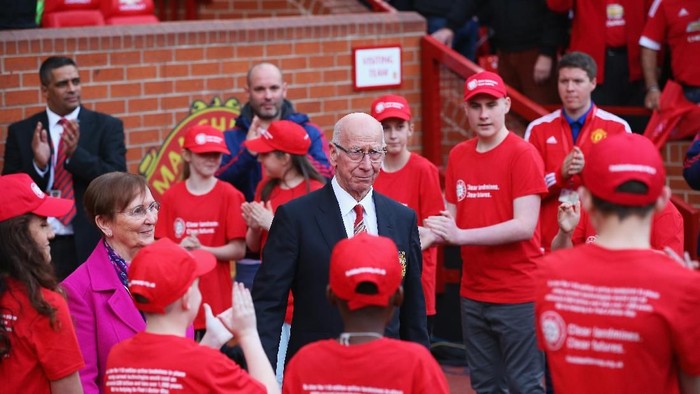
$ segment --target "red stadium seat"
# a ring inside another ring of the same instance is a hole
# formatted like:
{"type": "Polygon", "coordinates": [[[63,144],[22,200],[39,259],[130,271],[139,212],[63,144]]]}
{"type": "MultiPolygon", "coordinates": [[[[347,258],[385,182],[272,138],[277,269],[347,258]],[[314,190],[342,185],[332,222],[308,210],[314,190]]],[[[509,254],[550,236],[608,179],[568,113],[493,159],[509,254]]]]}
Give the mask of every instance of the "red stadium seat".
{"type": "Polygon", "coordinates": [[[153,0],[101,0],[101,10],[107,25],[142,24],[159,23],[158,19],[154,14],[154,5],[153,0]]]}
{"type": "Polygon", "coordinates": [[[55,12],[43,15],[42,20],[42,27],[73,27],[92,26],[105,25],[104,19],[101,13],[96,10],[79,10],[77,11],[71,11],[55,12]]]}
{"type": "Polygon", "coordinates": [[[100,4],[101,0],[45,0],[44,7],[44,13],[42,17],[42,27],[75,27],[101,25],[105,24],[104,18],[100,11],[100,4]]]}

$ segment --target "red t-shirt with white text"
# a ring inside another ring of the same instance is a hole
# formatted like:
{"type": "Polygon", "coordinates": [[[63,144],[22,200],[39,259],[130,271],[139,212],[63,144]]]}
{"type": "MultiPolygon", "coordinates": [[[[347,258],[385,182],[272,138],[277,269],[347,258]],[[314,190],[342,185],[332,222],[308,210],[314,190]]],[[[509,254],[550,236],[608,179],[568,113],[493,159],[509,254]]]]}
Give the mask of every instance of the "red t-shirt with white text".
{"type": "Polygon", "coordinates": [[[401,393],[406,394],[415,393],[448,394],[449,390],[443,371],[428,350],[419,344],[387,338],[382,338],[364,344],[345,346],[333,339],[323,340],[306,345],[299,350],[286,366],[282,392],[286,394],[313,393],[317,394],[346,393],[401,393]]]}
{"type": "MultiPolygon", "coordinates": [[[[202,245],[215,247],[224,245],[233,240],[239,239],[244,240],[247,228],[241,212],[241,205],[245,200],[243,194],[228,183],[217,181],[215,187],[209,192],[203,195],[194,195],[187,190],[185,182],[181,182],[172,186],[163,196],[155,233],[156,238],[167,237],[178,243],[191,234],[196,235],[202,245]]],[[[231,299],[232,284],[230,262],[218,260],[215,269],[200,277],[199,286],[204,302],[210,305],[215,316],[232,306],[231,299]]],[[[194,329],[205,329],[205,322],[203,308],[201,308],[194,322],[194,329]]]]}
{"type": "MultiPolygon", "coordinates": [[[[429,161],[421,156],[412,152],[409,161],[399,171],[391,172],[381,171],[373,186],[375,190],[407,206],[416,212],[419,226],[422,226],[423,220],[429,216],[438,215],[445,209],[439,178],[439,173],[437,167],[429,161]]],[[[432,247],[423,251],[423,259],[421,279],[426,305],[427,315],[436,315],[435,302],[435,289],[437,265],[437,247],[432,247]]]]}
{"type": "Polygon", "coordinates": [[[267,393],[265,387],[259,382],[255,380],[245,371],[219,351],[199,344],[187,338],[170,335],[161,335],[142,332],[112,347],[107,361],[104,387],[105,393],[154,393],[165,394],[188,393],[267,393]]]}
{"type": "Polygon", "coordinates": [[[646,249],[626,250],[608,250],[593,243],[554,252],[542,259],[537,279],[536,317],[538,341],[546,353],[553,380],[555,393],[678,393],[679,368],[691,375],[700,375],[700,274],[682,267],[660,251],[646,249]]]}
{"type": "MultiPolygon", "coordinates": [[[[458,144],[450,152],[445,180],[445,195],[447,202],[456,205],[456,224],[460,229],[482,228],[514,219],[513,200],[530,195],[540,195],[547,192],[542,160],[533,146],[510,132],[507,137],[496,147],[487,152],[481,153],[476,151],[477,142],[476,138],[458,144]]],[[[534,298],[533,275],[536,268],[535,258],[541,256],[539,225],[529,240],[490,246],[461,246],[463,265],[460,295],[477,301],[496,303],[514,303],[531,302],[534,298]]]]}
{"type": "Polygon", "coordinates": [[[49,317],[39,314],[29,301],[26,286],[11,278],[6,278],[7,288],[0,300],[0,317],[2,325],[9,329],[10,351],[0,362],[0,391],[10,393],[50,393],[50,381],[64,378],[84,368],[84,363],[66,301],[60,294],[43,288],[40,290],[44,299],[55,308],[56,330],[51,326],[49,317]]]}

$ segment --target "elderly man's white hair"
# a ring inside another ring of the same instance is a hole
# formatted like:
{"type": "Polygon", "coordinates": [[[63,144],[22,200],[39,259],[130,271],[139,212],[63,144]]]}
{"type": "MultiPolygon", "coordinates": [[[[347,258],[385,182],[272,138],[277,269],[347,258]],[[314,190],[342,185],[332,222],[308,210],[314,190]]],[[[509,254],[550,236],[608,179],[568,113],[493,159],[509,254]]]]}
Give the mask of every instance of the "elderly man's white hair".
{"type": "Polygon", "coordinates": [[[332,142],[336,144],[340,144],[341,137],[346,128],[346,122],[366,122],[367,127],[376,128],[382,137],[382,146],[386,145],[385,144],[383,129],[382,124],[373,117],[368,114],[360,112],[354,112],[346,115],[336,122],[333,133],[332,142]]]}

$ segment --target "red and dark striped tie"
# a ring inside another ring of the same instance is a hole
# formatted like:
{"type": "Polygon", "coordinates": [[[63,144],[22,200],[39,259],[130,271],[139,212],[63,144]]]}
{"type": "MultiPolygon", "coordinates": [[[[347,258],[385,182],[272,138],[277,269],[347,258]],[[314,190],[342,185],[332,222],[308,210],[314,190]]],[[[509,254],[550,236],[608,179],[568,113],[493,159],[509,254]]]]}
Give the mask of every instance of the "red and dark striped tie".
{"type": "Polygon", "coordinates": [[[354,225],[353,235],[355,236],[361,233],[367,232],[363,216],[364,210],[362,204],[358,204],[353,208],[356,214],[354,225]]]}
{"type": "MultiPolygon", "coordinates": [[[[66,170],[64,166],[66,158],[65,151],[63,148],[63,140],[59,136],[59,141],[57,151],[57,157],[54,172],[54,176],[53,189],[61,191],[61,198],[70,199],[74,200],[74,195],[72,174],[66,170]]],[[[70,210],[66,215],[56,218],[64,225],[68,225],[75,216],[76,212],[75,202],[70,210]]],[[[58,123],[64,127],[69,122],[66,118],[61,118],[58,123]]]]}

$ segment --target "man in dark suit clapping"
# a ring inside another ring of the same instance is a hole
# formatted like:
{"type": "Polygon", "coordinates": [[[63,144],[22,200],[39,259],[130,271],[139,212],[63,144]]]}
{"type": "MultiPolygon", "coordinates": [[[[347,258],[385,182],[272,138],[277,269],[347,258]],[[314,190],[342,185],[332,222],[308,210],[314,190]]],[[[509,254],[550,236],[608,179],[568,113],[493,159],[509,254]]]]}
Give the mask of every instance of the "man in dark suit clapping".
{"type": "Polygon", "coordinates": [[[253,296],[262,343],[274,367],[289,289],[294,295],[294,308],[289,345],[286,356],[287,361],[304,345],[317,340],[338,337],[344,329],[339,313],[325,298],[328,282],[330,254],[336,242],[362,232],[387,236],[395,242],[399,251],[399,262],[403,269],[404,303],[396,312],[386,331],[386,335],[429,345],[426,323],[425,307],[420,278],[422,261],[416,214],[412,210],[374,191],[372,187],[381,167],[386,150],[382,125],[368,114],[353,113],[344,117],[336,123],[332,140],[329,146],[331,163],[336,175],[325,187],[281,206],[277,209],[262,256],[262,263],[253,285],[253,296]]]}
{"type": "Polygon", "coordinates": [[[59,281],[66,277],[90,255],[99,238],[99,233],[88,220],[82,206],[83,193],[91,180],[102,174],[113,171],[126,171],[123,123],[114,117],[89,110],[81,105],[81,81],[76,63],[68,57],[49,57],[42,64],[39,72],[42,93],[46,100],[47,109],[9,126],[4,155],[3,175],[22,172],[29,174],[38,186],[51,195],[75,200],[75,208],[64,217],[48,219],[56,235],[51,242],[51,255],[59,281]]]}

